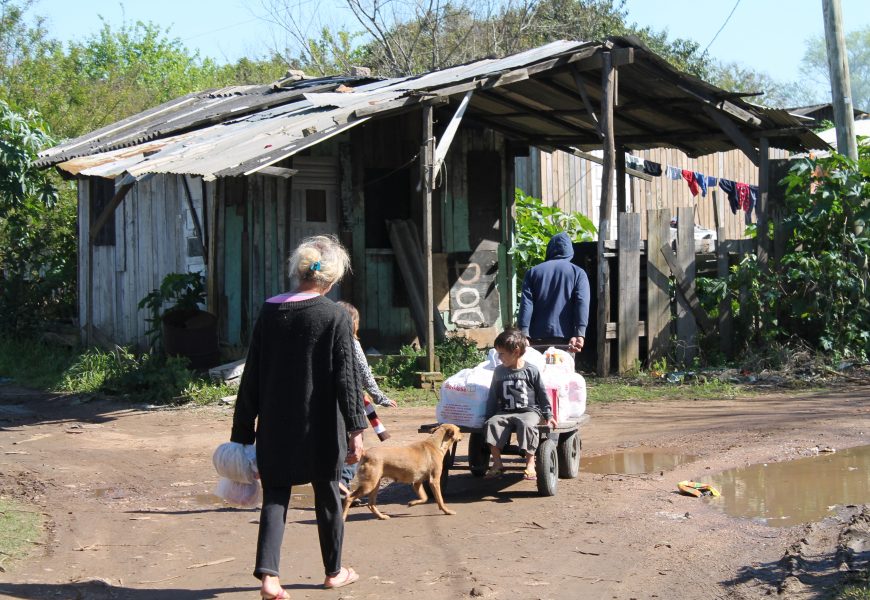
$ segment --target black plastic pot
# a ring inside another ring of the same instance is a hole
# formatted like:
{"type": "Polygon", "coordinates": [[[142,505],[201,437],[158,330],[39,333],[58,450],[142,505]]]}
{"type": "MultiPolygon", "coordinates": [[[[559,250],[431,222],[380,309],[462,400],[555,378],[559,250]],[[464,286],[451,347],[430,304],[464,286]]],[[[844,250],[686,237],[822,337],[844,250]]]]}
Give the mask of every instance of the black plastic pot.
{"type": "Polygon", "coordinates": [[[169,355],[189,358],[191,369],[206,369],[216,365],[219,360],[218,320],[216,316],[210,312],[199,310],[174,310],[162,315],[162,331],[164,351],[169,355]]]}

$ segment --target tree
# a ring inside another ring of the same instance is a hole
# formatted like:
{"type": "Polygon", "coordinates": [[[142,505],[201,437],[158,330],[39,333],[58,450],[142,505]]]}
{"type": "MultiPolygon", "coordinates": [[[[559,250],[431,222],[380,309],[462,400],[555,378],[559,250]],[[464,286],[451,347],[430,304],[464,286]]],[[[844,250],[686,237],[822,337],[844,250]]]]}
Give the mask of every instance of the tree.
{"type": "Polygon", "coordinates": [[[20,114],[12,110],[7,103],[0,101],[0,332],[18,334],[33,330],[39,322],[59,316],[69,316],[74,306],[75,258],[75,209],[57,210],[58,193],[48,174],[35,166],[38,150],[51,142],[45,127],[36,111],[20,114]]]}
{"type": "MultiPolygon", "coordinates": [[[[870,25],[863,28],[847,33],[846,38],[847,53],[850,72],[852,100],[853,107],[870,112],[870,25]]],[[[827,58],[827,50],[824,36],[820,35],[809,39],[802,60],[802,66],[807,78],[823,90],[821,94],[828,102],[830,98],[830,76],[827,58]]]]}
{"type": "Polygon", "coordinates": [[[774,108],[784,108],[811,104],[818,101],[812,90],[801,82],[784,82],[776,80],[766,73],[735,62],[715,63],[712,67],[710,72],[709,81],[722,88],[729,91],[751,94],[762,94],[748,98],[751,102],[774,108]]]}
{"type": "MultiPolygon", "coordinates": [[[[363,32],[349,35],[361,43],[358,54],[349,58],[362,60],[379,74],[386,76],[411,75],[464,63],[490,56],[500,57],[561,39],[596,41],[614,35],[634,34],[678,67],[699,76],[706,74],[709,60],[699,52],[697,43],[684,39],[669,40],[666,32],[659,32],[628,23],[624,0],[391,0],[344,0],[345,7],[353,14],[363,32]]],[[[287,32],[289,40],[299,48],[301,59],[321,65],[306,48],[315,23],[323,38],[328,38],[329,26],[322,25],[310,11],[303,11],[296,0],[261,0],[272,21],[287,32]]],[[[348,53],[344,51],[333,57],[331,68],[341,68],[348,53]]],[[[327,45],[332,51],[340,49],[335,45],[327,45]]]]}

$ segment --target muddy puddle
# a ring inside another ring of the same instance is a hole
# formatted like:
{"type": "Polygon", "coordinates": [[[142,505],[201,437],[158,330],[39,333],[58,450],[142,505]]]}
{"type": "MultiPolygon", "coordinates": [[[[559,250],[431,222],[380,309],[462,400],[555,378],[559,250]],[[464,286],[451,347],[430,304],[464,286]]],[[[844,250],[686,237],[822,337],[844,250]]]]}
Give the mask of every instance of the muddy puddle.
{"type": "Polygon", "coordinates": [[[718,488],[722,497],[711,501],[714,506],[718,505],[730,516],[745,518],[777,527],[785,527],[819,520],[831,514],[836,505],[870,503],[870,446],[863,446],[812,457],[776,463],[759,464],[727,471],[703,480],[718,488]]]}
{"type": "Polygon", "coordinates": [[[680,465],[696,460],[697,456],[677,453],[672,451],[658,449],[632,449],[593,457],[581,457],[581,471],[590,473],[603,474],[636,474],[653,473],[671,470],[680,465]]]}

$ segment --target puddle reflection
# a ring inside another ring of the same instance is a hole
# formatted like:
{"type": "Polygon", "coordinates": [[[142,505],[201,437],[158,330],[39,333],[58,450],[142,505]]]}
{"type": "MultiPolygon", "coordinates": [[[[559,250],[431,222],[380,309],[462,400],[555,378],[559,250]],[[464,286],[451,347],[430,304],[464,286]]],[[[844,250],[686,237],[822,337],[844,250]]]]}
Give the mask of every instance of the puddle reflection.
{"type": "Polygon", "coordinates": [[[693,455],[680,454],[665,450],[657,449],[640,449],[636,450],[629,450],[593,457],[581,457],[581,472],[604,474],[614,473],[621,474],[637,474],[650,473],[670,470],[682,464],[694,461],[697,457],[693,455]]]}
{"type": "Polygon", "coordinates": [[[820,520],[829,514],[835,505],[870,503],[870,446],[863,446],[829,454],[777,463],[761,464],[735,469],[704,479],[719,489],[722,496],[713,503],[720,506],[729,516],[755,519],[770,526],[783,527],[820,520]]]}

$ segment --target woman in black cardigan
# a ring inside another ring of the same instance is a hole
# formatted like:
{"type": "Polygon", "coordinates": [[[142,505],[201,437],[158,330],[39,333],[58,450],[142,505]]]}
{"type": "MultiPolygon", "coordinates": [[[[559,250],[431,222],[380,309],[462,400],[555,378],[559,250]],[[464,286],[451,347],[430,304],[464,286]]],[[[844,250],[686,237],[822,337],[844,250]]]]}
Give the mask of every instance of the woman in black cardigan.
{"type": "Polygon", "coordinates": [[[236,402],[231,440],[245,445],[256,442],[257,464],[263,488],[263,496],[254,575],[262,580],[261,597],[279,600],[289,597],[279,582],[280,551],[292,485],[313,484],[316,517],[326,578],[324,588],[342,587],[359,579],[353,569],[341,567],[341,552],[344,533],[338,484],[343,463],[355,464],[363,454],[362,436],[367,423],[354,362],[352,324],[346,312],[325,296],[350,267],[347,252],[333,236],[317,236],[305,239],[289,258],[290,275],[299,283],[294,291],[271,298],[264,303],[255,326],[236,402]]]}

